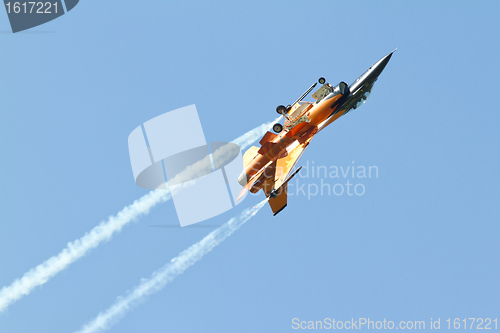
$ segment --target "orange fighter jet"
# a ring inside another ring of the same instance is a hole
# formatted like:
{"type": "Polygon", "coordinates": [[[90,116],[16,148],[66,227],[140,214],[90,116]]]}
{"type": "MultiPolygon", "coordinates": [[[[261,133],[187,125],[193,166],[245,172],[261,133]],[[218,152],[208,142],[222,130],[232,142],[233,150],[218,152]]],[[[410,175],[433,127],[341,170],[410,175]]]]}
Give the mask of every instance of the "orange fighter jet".
{"type": "Polygon", "coordinates": [[[237,181],[244,187],[237,200],[242,197],[247,190],[255,193],[262,189],[269,201],[272,210],[275,216],[287,206],[287,182],[299,172],[301,167],[292,173],[294,167],[314,136],[338,118],[363,104],[369,95],[374,84],[392,56],[393,51],[374,64],[349,86],[344,81],[335,86],[330,85],[323,77],[317,81],[322,85],[312,96],[315,102],[308,102],[302,101],[315,87],[317,83],[313,84],[303,95],[292,104],[287,106],[281,105],[277,107],[276,111],[284,116],[285,120],[284,125],[278,123],[273,126],[273,130],[278,134],[267,132],[260,141],[261,147],[252,146],[244,154],[244,169],[237,181]]]}

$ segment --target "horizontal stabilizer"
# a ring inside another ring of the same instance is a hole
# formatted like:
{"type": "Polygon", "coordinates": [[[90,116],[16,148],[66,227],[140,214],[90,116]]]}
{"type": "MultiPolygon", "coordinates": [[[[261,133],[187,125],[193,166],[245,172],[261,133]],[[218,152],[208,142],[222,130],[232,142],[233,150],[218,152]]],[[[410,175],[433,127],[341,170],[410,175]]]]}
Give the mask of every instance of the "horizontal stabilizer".
{"type": "Polygon", "coordinates": [[[263,136],[259,143],[262,145],[267,142],[271,142],[277,135],[269,131],[263,136]]]}
{"type": "Polygon", "coordinates": [[[265,155],[268,151],[272,149],[275,144],[276,146],[276,143],[271,142],[267,142],[262,145],[263,146],[259,149],[258,153],[262,155],[265,155]]]}
{"type": "Polygon", "coordinates": [[[259,154],[263,155],[267,153],[276,143],[272,142],[273,139],[277,137],[277,135],[273,133],[268,131],[260,141],[259,143],[262,145],[258,152],[259,154]]]}

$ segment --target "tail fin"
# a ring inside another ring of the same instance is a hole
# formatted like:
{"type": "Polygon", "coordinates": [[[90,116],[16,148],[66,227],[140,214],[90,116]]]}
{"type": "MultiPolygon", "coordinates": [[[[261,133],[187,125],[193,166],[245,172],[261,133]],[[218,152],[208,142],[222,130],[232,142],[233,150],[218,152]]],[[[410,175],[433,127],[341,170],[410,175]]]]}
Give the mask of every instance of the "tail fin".
{"type": "Polygon", "coordinates": [[[274,216],[278,214],[280,212],[287,206],[287,183],[284,184],[284,185],[280,187],[278,196],[273,197],[271,196],[268,200],[274,216]]]}
{"type": "Polygon", "coordinates": [[[287,206],[287,185],[290,180],[303,168],[301,166],[291,174],[285,182],[276,190],[266,193],[266,196],[269,196],[269,203],[273,212],[273,216],[277,215],[280,212],[287,206]],[[273,195],[273,192],[278,194],[273,195]]]}

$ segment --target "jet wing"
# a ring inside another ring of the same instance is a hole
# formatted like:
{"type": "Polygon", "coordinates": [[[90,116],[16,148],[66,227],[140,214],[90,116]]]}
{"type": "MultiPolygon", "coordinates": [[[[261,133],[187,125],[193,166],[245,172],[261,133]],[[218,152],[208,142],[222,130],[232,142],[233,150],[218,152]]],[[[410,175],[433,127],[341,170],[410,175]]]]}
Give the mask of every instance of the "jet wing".
{"type": "Polygon", "coordinates": [[[305,141],[306,142],[300,143],[297,141],[293,144],[287,149],[287,154],[283,157],[277,159],[276,163],[276,168],[274,182],[275,180],[274,189],[279,189],[284,183],[298,161],[309,144],[312,138],[312,136],[305,141]]]}

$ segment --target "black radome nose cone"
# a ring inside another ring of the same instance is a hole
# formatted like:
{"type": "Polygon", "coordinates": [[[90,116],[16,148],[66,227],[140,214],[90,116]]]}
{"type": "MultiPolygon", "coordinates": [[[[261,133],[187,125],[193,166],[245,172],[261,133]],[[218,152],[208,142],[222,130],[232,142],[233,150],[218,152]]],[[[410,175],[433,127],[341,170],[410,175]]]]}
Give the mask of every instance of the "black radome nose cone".
{"type": "Polygon", "coordinates": [[[392,51],[392,52],[385,56],[377,62],[372,66],[374,73],[378,76],[384,69],[391,58],[393,54],[396,50],[392,51]]]}

